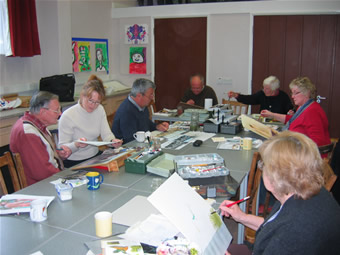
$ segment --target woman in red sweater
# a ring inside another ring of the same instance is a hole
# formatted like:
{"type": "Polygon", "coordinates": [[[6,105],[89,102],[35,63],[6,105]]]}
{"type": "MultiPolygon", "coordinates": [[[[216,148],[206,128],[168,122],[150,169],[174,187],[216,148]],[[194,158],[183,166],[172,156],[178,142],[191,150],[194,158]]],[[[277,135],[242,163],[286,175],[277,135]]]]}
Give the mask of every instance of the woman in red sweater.
{"type": "Polygon", "coordinates": [[[267,110],[261,111],[261,116],[273,118],[281,122],[286,124],[283,130],[288,130],[297,132],[302,133],[306,135],[310,138],[319,146],[327,145],[331,143],[328,128],[328,120],[326,114],[318,103],[314,101],[316,94],[316,86],[312,83],[308,77],[298,77],[291,82],[289,86],[291,90],[292,98],[295,104],[298,108],[294,115],[289,115],[273,113],[267,110]]]}

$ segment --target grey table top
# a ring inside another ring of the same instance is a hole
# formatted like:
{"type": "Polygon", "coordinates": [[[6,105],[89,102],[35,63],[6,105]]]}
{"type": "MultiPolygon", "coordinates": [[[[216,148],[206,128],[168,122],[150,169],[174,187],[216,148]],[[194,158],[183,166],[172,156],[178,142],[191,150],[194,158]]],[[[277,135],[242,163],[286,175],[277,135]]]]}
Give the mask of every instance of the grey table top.
{"type": "MultiPolygon", "coordinates": [[[[86,254],[88,250],[84,243],[89,241],[98,239],[95,234],[94,214],[99,211],[108,211],[112,212],[120,207],[135,196],[140,195],[148,196],[152,193],[150,185],[153,178],[158,176],[149,173],[144,175],[140,174],[126,173],[123,166],[119,172],[108,172],[103,170],[95,169],[104,174],[104,181],[99,190],[93,191],[87,190],[86,185],[78,187],[73,190],[73,196],[72,200],[66,201],[61,201],[57,196],[55,188],[50,182],[71,173],[71,170],[66,170],[59,173],[35,184],[18,191],[17,194],[56,196],[55,200],[48,206],[48,217],[46,221],[39,223],[30,222],[29,214],[25,213],[18,215],[4,215],[0,216],[0,239],[1,249],[0,254],[30,254],[39,250],[44,254],[86,254]]],[[[204,142],[200,147],[193,147],[191,143],[178,151],[174,151],[166,150],[166,152],[179,155],[202,153],[218,153],[224,158],[227,166],[230,170],[232,177],[240,183],[246,175],[250,168],[253,151],[216,150],[216,145],[210,139],[204,142]]],[[[125,226],[114,224],[113,229],[113,234],[127,230],[125,226]]],[[[243,131],[242,136],[252,136],[254,135],[243,131]]]]}

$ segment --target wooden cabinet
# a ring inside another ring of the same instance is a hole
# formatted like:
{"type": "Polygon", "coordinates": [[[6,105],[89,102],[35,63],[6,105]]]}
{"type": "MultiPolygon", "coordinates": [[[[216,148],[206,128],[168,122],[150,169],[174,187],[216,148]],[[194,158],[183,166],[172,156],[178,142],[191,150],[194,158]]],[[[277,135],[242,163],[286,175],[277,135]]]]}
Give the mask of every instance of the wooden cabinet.
{"type": "Polygon", "coordinates": [[[3,119],[0,120],[0,147],[4,146],[9,144],[9,141],[11,129],[12,127],[19,118],[20,117],[16,116],[14,117],[3,119]]]}
{"type": "Polygon", "coordinates": [[[130,92],[130,89],[128,89],[128,90],[111,96],[107,96],[105,100],[102,103],[106,112],[107,118],[110,126],[111,128],[113,120],[116,112],[121,103],[125,100],[130,92]]]}

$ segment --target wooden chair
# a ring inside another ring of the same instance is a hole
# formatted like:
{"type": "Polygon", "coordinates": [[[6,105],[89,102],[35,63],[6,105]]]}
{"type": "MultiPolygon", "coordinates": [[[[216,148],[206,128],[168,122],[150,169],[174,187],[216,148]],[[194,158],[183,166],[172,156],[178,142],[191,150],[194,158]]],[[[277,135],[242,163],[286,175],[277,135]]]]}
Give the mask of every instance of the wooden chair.
{"type": "Polygon", "coordinates": [[[327,157],[323,159],[328,163],[330,163],[333,155],[334,150],[336,143],[335,141],[327,145],[317,147],[319,148],[320,155],[321,154],[327,154],[327,157]]]}
{"type": "MultiPolygon", "coordinates": [[[[246,203],[246,213],[256,214],[256,210],[258,201],[257,200],[261,176],[262,175],[261,171],[258,171],[258,167],[257,166],[260,159],[260,155],[259,152],[254,152],[252,161],[251,166],[248,177],[247,196],[250,196],[250,198],[246,203]]],[[[251,229],[247,227],[245,227],[244,234],[244,239],[250,243],[254,243],[255,239],[255,235],[256,231],[251,229]]]]}
{"type": "Polygon", "coordinates": [[[239,115],[243,113],[246,114],[248,113],[248,105],[235,101],[225,100],[227,99],[222,99],[222,104],[229,104],[231,107],[233,111],[233,113],[239,115]]]}
{"type": "MultiPolygon", "coordinates": [[[[10,152],[5,152],[3,156],[0,157],[0,168],[7,166],[9,170],[11,178],[13,185],[14,191],[17,191],[27,186],[26,178],[24,172],[19,153],[13,153],[14,163],[10,152]]],[[[4,194],[8,194],[8,191],[2,174],[0,170],[0,182],[1,188],[4,194]]]]}
{"type": "Polygon", "coordinates": [[[152,120],[152,116],[156,111],[157,113],[156,108],[155,102],[153,99],[148,106],[149,114],[149,119],[152,120]]]}
{"type": "Polygon", "coordinates": [[[337,175],[335,175],[333,170],[329,164],[329,163],[325,161],[324,164],[324,170],[323,174],[324,182],[324,187],[329,191],[331,191],[332,188],[337,179],[337,175]]]}

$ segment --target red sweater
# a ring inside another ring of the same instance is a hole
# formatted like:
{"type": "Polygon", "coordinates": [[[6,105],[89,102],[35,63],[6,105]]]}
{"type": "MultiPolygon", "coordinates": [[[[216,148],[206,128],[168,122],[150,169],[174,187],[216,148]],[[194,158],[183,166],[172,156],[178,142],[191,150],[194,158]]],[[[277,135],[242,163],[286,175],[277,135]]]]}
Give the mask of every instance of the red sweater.
{"type": "MultiPolygon", "coordinates": [[[[293,121],[290,125],[289,130],[297,132],[304,134],[310,138],[319,146],[326,145],[331,143],[328,128],[328,121],[327,117],[325,113],[319,104],[314,101],[310,106],[303,111],[298,118],[293,121]]],[[[286,115],[285,123],[288,122],[292,115],[286,115]]]]}
{"type": "Polygon", "coordinates": [[[21,158],[28,186],[46,178],[60,171],[58,167],[58,163],[54,157],[54,152],[47,140],[45,139],[35,127],[30,124],[23,123],[23,121],[27,120],[35,124],[40,130],[42,132],[46,134],[51,135],[44,125],[36,118],[28,112],[15,123],[12,129],[10,137],[10,151],[20,153],[21,158]]]}

